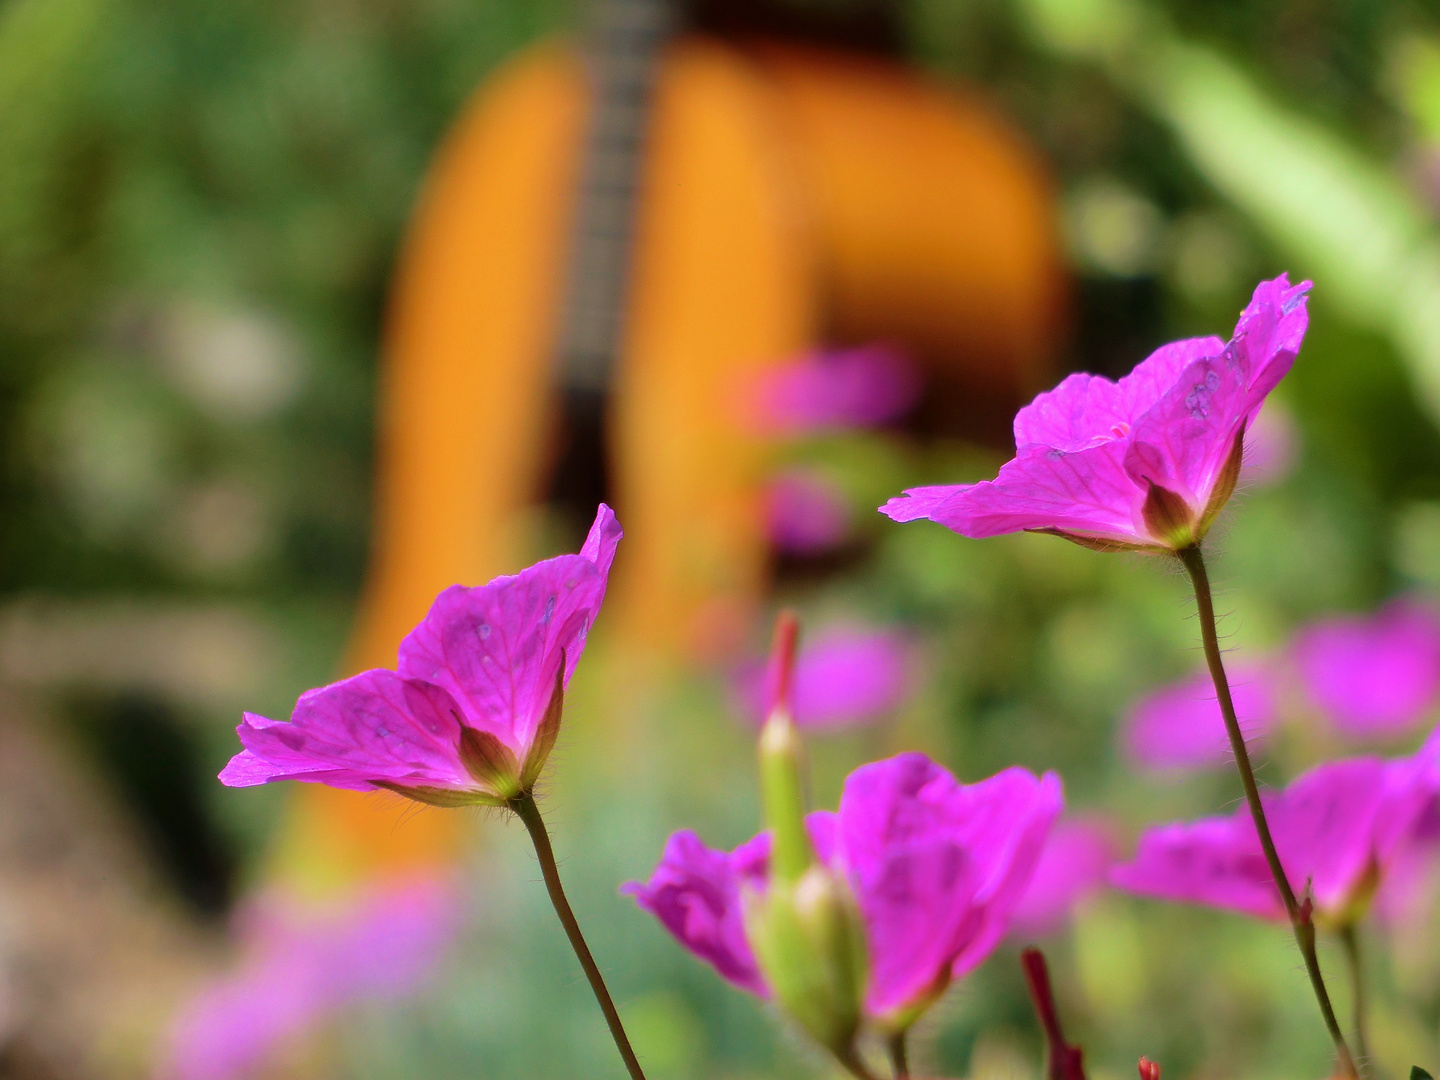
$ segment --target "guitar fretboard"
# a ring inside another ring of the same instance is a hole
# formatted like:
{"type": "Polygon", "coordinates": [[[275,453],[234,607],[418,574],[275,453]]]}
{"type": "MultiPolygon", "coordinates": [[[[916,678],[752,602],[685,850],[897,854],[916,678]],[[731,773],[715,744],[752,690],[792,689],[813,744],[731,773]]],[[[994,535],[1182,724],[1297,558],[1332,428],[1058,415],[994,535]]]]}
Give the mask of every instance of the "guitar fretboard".
{"type": "Polygon", "coordinates": [[[628,286],[632,235],[650,102],[660,53],[677,20],[670,0],[596,0],[591,9],[586,60],[592,87],[591,103],[557,339],[561,387],[572,396],[601,398],[607,388],[622,330],[628,286]]]}

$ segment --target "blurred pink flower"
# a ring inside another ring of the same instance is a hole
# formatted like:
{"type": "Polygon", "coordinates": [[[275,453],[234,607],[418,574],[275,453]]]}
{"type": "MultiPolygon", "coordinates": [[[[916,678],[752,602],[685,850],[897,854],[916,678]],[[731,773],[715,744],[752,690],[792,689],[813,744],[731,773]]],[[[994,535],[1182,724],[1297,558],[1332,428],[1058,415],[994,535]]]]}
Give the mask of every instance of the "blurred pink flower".
{"type": "MultiPolygon", "coordinates": [[[[1201,672],[1150,694],[1132,706],[1122,728],[1125,749],[1131,761],[1155,769],[1207,767],[1224,763],[1231,758],[1231,748],[1209,672],[1201,672]]],[[[1237,664],[1230,669],[1230,683],[1237,716],[1248,745],[1257,745],[1268,736],[1279,716],[1272,674],[1263,665],[1237,664]]]]}
{"type": "Polygon", "coordinates": [[[1241,470],[1241,482],[1253,487],[1265,487],[1280,483],[1293,472],[1299,456],[1299,435],[1295,421],[1289,411],[1275,401],[1268,401],[1246,432],[1243,463],[1241,470]]]}
{"type": "MultiPolygon", "coordinates": [[[[1396,862],[1414,842],[1440,791],[1440,771],[1432,754],[1423,753],[1395,761],[1361,758],[1326,763],[1301,776],[1282,792],[1265,794],[1264,800],[1275,846],[1296,895],[1310,892],[1318,921],[1339,927],[1360,917],[1396,862]]],[[[1233,815],[1155,827],[1142,834],[1135,860],[1111,870],[1110,881],[1120,888],[1146,895],[1237,910],[1261,918],[1280,920],[1287,916],[1263,855],[1248,806],[1241,805],[1233,815]]]]}
{"type": "Polygon", "coordinates": [[[765,507],[769,533],[776,550],[799,555],[817,554],[835,548],[847,539],[851,530],[852,514],[844,493],[837,484],[822,472],[799,467],[782,470],[769,480],[765,493],[765,507]]]}
{"type": "Polygon", "coordinates": [[[353,898],[340,908],[308,909],[275,894],[254,902],[238,925],[243,959],[239,970],[199,991],[173,1020],[167,1056],[157,1074],[165,1080],[232,1080],[258,1074],[284,1044],[311,1031],[351,1005],[400,998],[416,990],[434,969],[460,925],[459,891],[449,878],[431,877],[390,884],[353,898]]]}
{"type": "MultiPolygon", "coordinates": [[[[921,754],[913,753],[862,766],[847,778],[838,813],[814,812],[806,820],[819,858],[847,876],[865,924],[870,965],[864,1011],[875,1019],[901,1015],[931,1003],[951,978],[961,977],[985,959],[1004,936],[1013,907],[1025,888],[1063,801],[1059,779],[1052,773],[1040,778],[1017,766],[973,785],[960,785],[950,773],[921,754]]],[[[746,936],[742,897],[745,889],[765,890],[769,878],[769,833],[763,833],[729,853],[708,848],[690,831],[674,833],[648,883],[632,882],[623,888],[689,950],[713,965],[724,978],[757,995],[768,996],[768,989],[746,936]]]]}
{"type": "Polygon", "coordinates": [[[1109,826],[1098,820],[1075,819],[1061,822],[1050,835],[1028,885],[1012,915],[1010,933],[1011,938],[1032,938],[1053,934],[1065,925],[1075,907],[1105,885],[1108,871],[1116,856],[1109,826]]]}
{"type": "MultiPolygon", "coordinates": [[[[899,709],[916,691],[916,668],[914,648],[904,633],[893,629],[870,629],[846,623],[824,628],[801,647],[793,677],[793,706],[795,723],[809,729],[838,729],[872,722],[899,709]]],[[[738,676],[736,691],[745,712],[760,723],[767,712],[767,671],[763,663],[745,666],[738,676]]]]}
{"type": "Polygon", "coordinates": [[[220,774],[221,782],[236,787],[293,779],[364,791],[384,788],[433,805],[504,804],[512,795],[531,789],[560,730],[560,697],[583,653],[587,635],[604,599],[610,566],[622,533],[613,511],[602,503],[580,554],[547,559],[513,576],[502,576],[481,587],[450,586],[436,598],[426,617],[400,644],[398,671],[372,670],[302,694],[288,724],[247,712],[237,731],[243,746],[220,774]]]}
{"type": "Polygon", "coordinates": [[[1243,434],[1295,358],[1308,325],[1305,283],[1291,288],[1285,275],[1259,284],[1228,345],[1214,337],[1188,339],[1161,347],[1116,384],[1100,376],[1075,373],[1019,411],[1013,424],[1017,453],[992,482],[912,488],[880,508],[897,522],[927,518],[969,537],[985,537],[1020,531],[1050,531],[1091,547],[1165,552],[1199,542],[1231,494],[1238,475],[1243,434]]]}
{"type": "Polygon", "coordinates": [[[900,350],[887,344],[877,343],[853,348],[814,352],[767,374],[753,389],[751,408],[756,425],[768,433],[793,436],[877,426],[900,417],[916,403],[923,385],[919,371],[900,350]]]}
{"type": "Polygon", "coordinates": [[[1440,694],[1440,617],[1430,608],[1411,599],[1397,598],[1373,615],[1340,617],[1317,623],[1298,635],[1291,652],[1308,696],[1322,709],[1342,732],[1356,738],[1397,736],[1409,732],[1429,717],[1440,694]]]}

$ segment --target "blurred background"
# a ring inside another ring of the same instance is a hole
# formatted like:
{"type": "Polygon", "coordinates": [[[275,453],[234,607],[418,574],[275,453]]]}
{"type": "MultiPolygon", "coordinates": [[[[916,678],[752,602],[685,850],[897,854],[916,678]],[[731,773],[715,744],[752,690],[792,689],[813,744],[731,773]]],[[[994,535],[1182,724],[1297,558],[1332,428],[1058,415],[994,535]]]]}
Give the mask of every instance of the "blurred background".
{"type": "MultiPolygon", "coordinates": [[[[573,900],[652,1077],[828,1076],[828,1064],[676,945],[617,888],[649,873],[670,830],[687,826],[728,848],[754,832],[754,671],[778,605],[798,607],[812,651],[811,741],[815,805],[833,807],[846,772],[881,755],[922,748],[968,782],[1013,763],[1062,773],[1069,807],[1122,856],[1143,824],[1230,809],[1239,791],[1224,767],[1139,761],[1124,721],[1141,698],[1200,667],[1185,581],[1155,560],[1093,554],[1044,536],[965,541],[927,523],[897,527],[873,509],[905,486],[989,477],[1008,454],[1013,407],[1073,369],[1120,375],[1167,339],[1228,332],[1260,277],[1313,278],[1310,338],[1253,437],[1245,487],[1209,546],[1236,663],[1268,664],[1277,717],[1261,758],[1269,783],[1356,746],[1408,751],[1434,726],[1437,686],[1381,731],[1328,714],[1286,657],[1298,628],[1403,596],[1425,606],[1440,582],[1440,20],[1422,2],[1113,0],[371,0],[0,0],[0,1075],[19,1077],[620,1077],[604,1025],[549,910],[522,831],[499,818],[293,785],[231,792],[218,784],[241,708],[285,718],[300,691],[363,667],[385,666],[437,591],[576,548],[601,497],[626,526],[607,605],[572,689],[545,803],[573,900]]],[[[1143,1052],[1173,1076],[1322,1078],[1328,1046],[1283,932],[1233,915],[1162,905],[1093,889],[1025,930],[1050,952],[1066,1022],[1099,1080],[1128,1075],[1143,1052]]],[[[1017,936],[926,1019],[914,1052],[927,1075],[1038,1078],[1041,1052],[1015,958],[1017,936]]],[[[1375,1061],[1390,1076],[1440,1054],[1440,936],[1432,890],[1367,929],[1375,1061]]]]}

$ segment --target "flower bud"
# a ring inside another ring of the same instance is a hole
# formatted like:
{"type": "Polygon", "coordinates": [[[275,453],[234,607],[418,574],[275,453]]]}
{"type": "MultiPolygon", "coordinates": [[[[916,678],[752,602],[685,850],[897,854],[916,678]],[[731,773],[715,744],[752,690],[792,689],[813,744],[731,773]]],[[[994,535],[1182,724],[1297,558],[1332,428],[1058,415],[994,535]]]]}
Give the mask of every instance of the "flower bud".
{"type": "Polygon", "coordinates": [[[844,877],[819,863],[805,822],[804,747],[794,722],[790,703],[798,628],[794,614],[784,611],[777,620],[769,674],[768,716],[759,741],[759,761],[764,818],[772,838],[768,889],[746,898],[746,932],[758,963],[779,1004],[818,1042],[844,1060],[852,1054],[866,981],[866,942],[858,906],[844,877]]]}
{"type": "Polygon", "coordinates": [[[790,883],[773,878],[767,893],[752,897],[746,919],[747,935],[767,982],[781,1007],[811,1036],[842,1059],[851,1053],[859,1024],[866,977],[866,945],[860,913],[849,887],[840,875],[815,862],[790,883]]]}
{"type": "Polygon", "coordinates": [[[804,746],[793,719],[791,695],[799,623],[792,612],[782,612],[777,619],[768,677],[768,715],[759,740],[759,765],[762,801],[765,823],[772,833],[771,873],[774,881],[792,885],[816,859],[805,825],[804,746]]]}
{"type": "Polygon", "coordinates": [[[1138,1064],[1138,1071],[1140,1080],[1160,1080],[1161,1071],[1159,1064],[1141,1055],[1138,1064]]]}

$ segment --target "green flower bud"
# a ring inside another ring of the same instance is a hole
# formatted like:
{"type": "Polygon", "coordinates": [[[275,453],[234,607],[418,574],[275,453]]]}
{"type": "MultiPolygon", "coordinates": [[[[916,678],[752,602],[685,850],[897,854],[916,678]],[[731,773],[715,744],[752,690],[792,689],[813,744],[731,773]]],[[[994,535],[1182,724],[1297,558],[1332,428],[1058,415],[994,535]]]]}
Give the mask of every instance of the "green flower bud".
{"type": "Polygon", "coordinates": [[[790,883],[773,878],[767,892],[751,896],[746,921],[748,939],[777,1002],[805,1031],[843,1061],[853,1055],[854,1040],[859,1026],[867,973],[865,936],[858,907],[847,883],[838,874],[815,862],[790,883]]]}
{"type": "Polygon", "coordinates": [[[769,712],[759,743],[759,766],[765,822],[772,835],[769,885],[765,892],[747,896],[746,933],[777,1003],[813,1037],[843,1061],[852,1058],[866,980],[866,943],[857,903],[844,877],[819,863],[806,826],[805,759],[803,742],[794,723],[790,702],[798,627],[794,614],[785,612],[777,620],[770,672],[769,712]]]}

